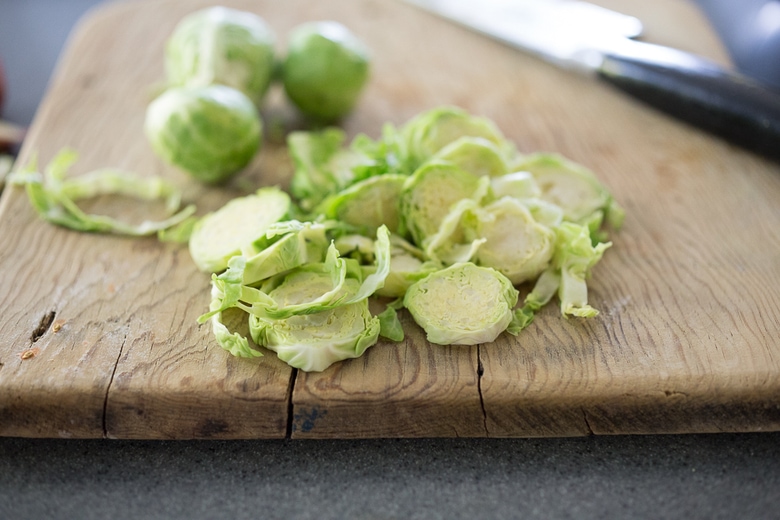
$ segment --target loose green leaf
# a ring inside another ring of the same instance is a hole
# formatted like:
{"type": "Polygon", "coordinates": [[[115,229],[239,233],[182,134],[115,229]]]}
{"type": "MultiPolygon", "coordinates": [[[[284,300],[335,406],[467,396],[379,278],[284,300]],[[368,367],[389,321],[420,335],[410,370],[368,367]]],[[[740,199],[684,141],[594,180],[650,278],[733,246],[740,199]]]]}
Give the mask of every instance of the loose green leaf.
{"type": "Polygon", "coordinates": [[[66,178],[66,174],[77,159],[77,153],[70,149],[64,149],[53,158],[43,173],[38,172],[37,159],[33,160],[21,170],[11,174],[9,180],[11,184],[25,187],[31,204],[41,218],[53,224],[84,232],[109,233],[133,236],[148,236],[173,227],[183,222],[194,214],[195,208],[192,204],[179,211],[181,193],[173,184],[159,177],[143,177],[127,172],[111,169],[96,170],[75,178],[66,178]],[[121,195],[147,200],[163,199],[169,217],[159,221],[146,221],[133,225],[105,215],[88,214],[79,208],[75,201],[102,195],[121,195]]]}

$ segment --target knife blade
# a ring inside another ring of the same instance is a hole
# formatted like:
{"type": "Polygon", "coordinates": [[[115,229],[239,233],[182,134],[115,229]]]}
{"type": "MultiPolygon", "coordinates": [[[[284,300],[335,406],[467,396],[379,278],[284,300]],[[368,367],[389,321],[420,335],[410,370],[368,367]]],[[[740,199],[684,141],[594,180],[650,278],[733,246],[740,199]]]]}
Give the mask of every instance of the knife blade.
{"type": "Polygon", "coordinates": [[[635,40],[642,32],[642,24],[638,19],[578,0],[482,0],[478,3],[468,0],[405,0],[406,2],[519,49],[535,55],[557,66],[591,74],[627,94],[678,119],[768,158],[780,161],[780,93],[773,90],[735,71],[727,69],[703,57],[671,48],[635,40]]]}

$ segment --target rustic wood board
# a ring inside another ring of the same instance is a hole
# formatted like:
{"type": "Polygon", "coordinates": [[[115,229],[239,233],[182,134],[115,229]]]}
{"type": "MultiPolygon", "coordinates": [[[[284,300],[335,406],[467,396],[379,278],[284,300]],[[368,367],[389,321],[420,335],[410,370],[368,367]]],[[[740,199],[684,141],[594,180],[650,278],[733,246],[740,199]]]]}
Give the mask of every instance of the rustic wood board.
{"type": "MultiPolygon", "coordinates": [[[[185,248],[155,241],[82,234],[44,224],[36,217],[21,189],[7,186],[0,200],[0,309],[0,435],[39,437],[190,438],[307,438],[545,436],[635,433],[779,430],[780,421],[780,167],[651,110],[590,79],[569,73],[391,0],[289,0],[284,2],[235,0],[224,4],[261,13],[276,30],[283,51],[285,33],[302,20],[336,19],[350,27],[374,49],[374,78],[356,111],[343,124],[348,133],[378,135],[385,120],[400,124],[416,113],[441,104],[454,104],[490,118],[524,151],[557,151],[595,170],[628,212],[626,222],[590,281],[591,301],[603,313],[593,321],[563,320],[552,305],[520,337],[503,336],[494,343],[470,347],[433,347],[403,313],[408,337],[401,343],[380,342],[362,357],[310,375],[292,370],[270,353],[253,362],[234,358],[215,346],[208,329],[195,321],[208,305],[209,279],[195,269],[185,248]]],[[[269,137],[256,161],[228,187],[206,190],[153,156],[142,132],[144,108],[163,74],[162,48],[173,26],[184,14],[209,3],[166,0],[110,4],[89,14],[74,32],[20,154],[22,164],[37,154],[44,163],[65,145],[81,152],[74,174],[105,166],[165,176],[180,185],[202,213],[260,185],[285,184],[292,170],[282,143],[269,137]]],[[[684,1],[601,0],[600,4],[642,17],[646,24],[646,38],[728,62],[724,51],[698,11],[684,1]]],[[[262,111],[266,120],[294,129],[301,123],[276,90],[262,111]]],[[[135,216],[145,209],[115,201],[112,211],[135,216]]]]}

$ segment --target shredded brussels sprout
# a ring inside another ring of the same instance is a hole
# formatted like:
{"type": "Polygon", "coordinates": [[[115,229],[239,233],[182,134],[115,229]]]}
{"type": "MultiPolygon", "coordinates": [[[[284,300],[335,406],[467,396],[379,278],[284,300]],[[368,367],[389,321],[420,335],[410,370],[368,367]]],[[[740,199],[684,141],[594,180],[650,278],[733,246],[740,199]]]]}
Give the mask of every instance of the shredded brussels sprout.
{"type": "Polygon", "coordinates": [[[376,141],[361,133],[348,144],[343,130],[334,128],[292,133],[287,140],[295,169],[291,184],[291,213],[303,218],[274,223],[229,261],[227,272],[213,276],[213,300],[202,321],[210,319],[218,343],[238,356],[255,356],[260,352],[245,339],[230,333],[220,320],[222,311],[239,308],[248,314],[254,345],[275,351],[280,359],[301,370],[324,370],[334,362],[359,356],[378,341],[403,341],[404,331],[399,312],[405,308],[433,344],[489,344],[504,332],[515,335],[531,325],[537,312],[557,296],[563,317],[593,318],[598,312],[588,301],[587,278],[607,248],[605,224],[618,228],[624,213],[592,171],[554,154],[533,154],[522,157],[491,121],[452,107],[443,107],[420,114],[399,128],[386,124],[376,141]],[[520,307],[518,285],[534,284],[520,307]],[[385,309],[373,316],[367,299],[383,304],[385,309]]]}
{"type": "Polygon", "coordinates": [[[74,150],[64,149],[55,156],[42,173],[38,171],[37,160],[33,160],[20,170],[12,173],[9,177],[10,184],[25,186],[31,205],[43,219],[53,224],[84,232],[110,233],[136,236],[153,235],[182,223],[194,214],[195,208],[192,204],[179,211],[181,200],[181,193],[173,184],[159,177],[142,177],[131,173],[113,169],[99,169],[77,177],[67,178],[67,173],[79,155],[74,150]],[[77,200],[97,197],[102,195],[122,195],[145,200],[163,199],[168,217],[160,221],[143,221],[135,226],[105,215],[87,214],[76,205],[77,200]]]}

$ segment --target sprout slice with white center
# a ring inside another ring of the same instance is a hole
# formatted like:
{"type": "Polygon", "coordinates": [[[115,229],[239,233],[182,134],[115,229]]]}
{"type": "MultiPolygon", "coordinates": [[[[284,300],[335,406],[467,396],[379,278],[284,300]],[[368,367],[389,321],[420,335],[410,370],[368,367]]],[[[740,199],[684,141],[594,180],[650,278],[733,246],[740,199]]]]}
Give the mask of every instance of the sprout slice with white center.
{"type": "MultiPolygon", "coordinates": [[[[255,342],[276,352],[279,358],[294,367],[306,371],[322,371],[335,362],[360,356],[369,347],[376,343],[380,329],[379,318],[370,315],[367,298],[349,304],[328,306],[319,311],[292,315],[282,319],[265,318],[254,314],[250,315],[249,324],[250,334],[255,342]]],[[[304,306],[318,296],[330,290],[332,281],[329,273],[301,270],[286,277],[283,282],[267,294],[282,307],[304,306]]],[[[359,282],[348,278],[333,301],[339,301],[358,291],[359,282]]]]}
{"type": "Polygon", "coordinates": [[[449,163],[441,162],[430,162],[419,168],[405,183],[399,203],[405,226],[416,244],[422,244],[426,238],[436,233],[443,220],[449,212],[453,205],[461,200],[483,195],[480,189],[480,178],[449,163]]]}
{"type": "Polygon", "coordinates": [[[517,171],[491,178],[491,188],[493,193],[496,198],[500,198],[506,196],[510,196],[519,199],[526,199],[537,198],[541,196],[541,191],[534,177],[530,172],[524,171],[517,171]]]}
{"type": "Polygon", "coordinates": [[[476,262],[480,265],[494,268],[509,278],[513,284],[519,284],[536,277],[547,268],[553,256],[555,241],[555,233],[549,228],[537,222],[523,203],[511,197],[504,197],[488,205],[476,212],[474,234],[485,241],[476,252],[476,262]]]}
{"type": "Polygon", "coordinates": [[[507,174],[508,170],[507,163],[498,146],[493,142],[483,137],[464,136],[459,138],[447,145],[436,153],[432,159],[449,162],[472,174],[480,176],[497,177],[507,174]]]}
{"type": "Polygon", "coordinates": [[[197,267],[204,272],[219,272],[225,269],[230,258],[241,253],[243,248],[264,235],[269,226],[285,218],[290,211],[291,203],[289,196],[283,191],[277,188],[264,188],[251,195],[233,199],[219,209],[204,216],[194,227],[189,243],[190,254],[197,267]]]}
{"type": "Polygon", "coordinates": [[[392,233],[396,232],[399,227],[398,199],[408,176],[398,174],[386,174],[367,178],[352,185],[327,199],[317,208],[317,212],[321,213],[328,217],[359,228],[363,228],[372,233],[381,225],[385,224],[392,233]]]}
{"type": "Polygon", "coordinates": [[[511,147],[492,120],[472,115],[458,107],[441,107],[424,112],[413,118],[403,127],[402,132],[405,143],[407,166],[413,170],[430,159],[438,152],[451,143],[462,137],[481,137],[500,147],[511,147]]]}
{"type": "Polygon", "coordinates": [[[607,189],[602,185],[593,172],[582,166],[558,155],[553,154],[539,153],[527,157],[517,168],[532,173],[541,191],[541,198],[562,208],[565,220],[581,223],[593,218],[594,214],[606,214],[608,221],[619,227],[622,211],[615,203],[607,189]]]}
{"type": "Polygon", "coordinates": [[[494,269],[477,266],[469,262],[455,264],[445,269],[437,271],[409,287],[404,298],[404,305],[412,315],[416,323],[424,329],[430,343],[446,345],[453,344],[470,345],[494,341],[514,320],[513,309],[517,302],[518,293],[507,278],[494,269]]]}

